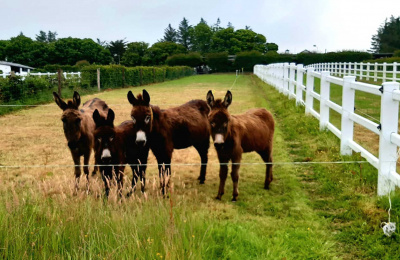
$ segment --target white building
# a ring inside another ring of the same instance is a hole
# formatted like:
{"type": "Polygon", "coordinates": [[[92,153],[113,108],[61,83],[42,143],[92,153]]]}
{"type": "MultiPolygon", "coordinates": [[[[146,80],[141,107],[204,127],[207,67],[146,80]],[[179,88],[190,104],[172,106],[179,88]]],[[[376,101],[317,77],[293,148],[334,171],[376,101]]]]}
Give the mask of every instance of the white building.
{"type": "Polygon", "coordinates": [[[30,73],[31,70],[35,68],[31,67],[20,64],[4,61],[0,61],[0,72],[1,70],[3,74],[10,74],[11,72],[12,71],[16,73],[19,73],[19,75],[22,75],[30,73]]]}

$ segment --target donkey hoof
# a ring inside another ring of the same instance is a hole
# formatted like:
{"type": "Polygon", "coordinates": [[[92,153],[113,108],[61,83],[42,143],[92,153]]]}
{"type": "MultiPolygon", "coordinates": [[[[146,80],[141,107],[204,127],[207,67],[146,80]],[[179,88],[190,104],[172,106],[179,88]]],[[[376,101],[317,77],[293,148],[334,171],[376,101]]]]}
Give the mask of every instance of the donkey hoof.
{"type": "Polygon", "coordinates": [[[264,188],[265,190],[269,190],[269,185],[265,185],[264,188]]]}
{"type": "Polygon", "coordinates": [[[200,180],[200,184],[205,184],[205,180],[200,180]]]}
{"type": "Polygon", "coordinates": [[[216,198],[217,200],[221,200],[221,196],[217,196],[216,198]]]}
{"type": "Polygon", "coordinates": [[[234,202],[238,201],[237,200],[237,198],[233,197],[231,201],[234,202]]]}

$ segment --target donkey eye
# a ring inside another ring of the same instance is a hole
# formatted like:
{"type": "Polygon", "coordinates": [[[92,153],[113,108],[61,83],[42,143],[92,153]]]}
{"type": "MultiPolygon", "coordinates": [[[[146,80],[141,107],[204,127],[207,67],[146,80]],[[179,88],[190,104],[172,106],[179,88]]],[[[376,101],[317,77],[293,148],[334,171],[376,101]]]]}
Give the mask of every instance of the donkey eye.
{"type": "Polygon", "coordinates": [[[223,126],[226,127],[227,127],[227,123],[224,123],[223,126]]]}
{"type": "Polygon", "coordinates": [[[98,142],[101,143],[102,139],[101,138],[97,138],[98,142]]]}
{"type": "Polygon", "coordinates": [[[136,119],[132,116],[131,117],[133,121],[133,123],[136,123],[136,119]]]}
{"type": "Polygon", "coordinates": [[[110,142],[113,141],[114,137],[110,137],[109,140],[110,142]]]}
{"type": "Polygon", "coordinates": [[[216,124],[213,122],[212,121],[211,126],[214,128],[216,124]]]}
{"type": "Polygon", "coordinates": [[[145,119],[145,123],[148,124],[149,123],[151,118],[150,115],[147,115],[145,119]]]}

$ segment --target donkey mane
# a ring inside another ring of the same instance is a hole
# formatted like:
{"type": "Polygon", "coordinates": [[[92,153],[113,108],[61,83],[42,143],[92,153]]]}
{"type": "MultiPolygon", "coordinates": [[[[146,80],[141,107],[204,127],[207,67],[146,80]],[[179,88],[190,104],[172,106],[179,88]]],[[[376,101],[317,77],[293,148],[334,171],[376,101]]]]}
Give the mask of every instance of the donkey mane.
{"type": "Polygon", "coordinates": [[[221,99],[216,99],[214,102],[213,109],[226,109],[225,104],[224,106],[224,101],[221,99]]]}

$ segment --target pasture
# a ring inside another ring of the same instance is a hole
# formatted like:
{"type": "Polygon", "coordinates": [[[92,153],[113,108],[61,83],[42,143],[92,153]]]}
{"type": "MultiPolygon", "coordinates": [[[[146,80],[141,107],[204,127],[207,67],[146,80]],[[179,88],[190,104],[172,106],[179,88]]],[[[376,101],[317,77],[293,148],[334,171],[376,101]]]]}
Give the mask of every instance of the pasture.
{"type": "MultiPolygon", "coordinates": [[[[273,180],[269,190],[264,190],[265,166],[257,153],[243,154],[240,170],[238,202],[231,202],[232,180],[228,177],[222,201],[216,200],[219,181],[219,166],[214,146],[210,146],[206,180],[204,186],[198,183],[200,157],[194,148],[174,151],[172,161],[172,187],[166,199],[159,192],[158,172],[154,156],[150,153],[146,175],[148,180],[146,193],[142,194],[137,190],[132,197],[119,199],[114,185],[107,201],[103,197],[103,183],[99,174],[90,178],[90,194],[85,193],[86,179],[81,177],[80,189],[77,195],[73,196],[74,186],[72,160],[63,134],[60,109],[54,104],[21,111],[0,117],[0,166],[11,165],[22,166],[15,168],[0,168],[0,258],[17,259],[46,258],[57,259],[73,258],[78,259],[346,259],[365,258],[396,259],[400,257],[399,230],[391,238],[385,237],[379,224],[387,219],[388,199],[376,197],[377,172],[372,166],[363,163],[333,164],[316,162],[359,161],[361,156],[342,157],[339,153],[339,141],[333,134],[319,131],[318,121],[304,115],[304,109],[262,82],[254,75],[239,76],[232,90],[233,100],[229,110],[231,114],[241,113],[253,107],[263,107],[272,112],[275,120],[273,180]]],[[[142,87],[119,89],[81,97],[83,102],[94,97],[102,98],[116,113],[115,125],[129,119],[131,107],[126,96],[129,89],[137,95],[144,88],[151,94],[151,103],[164,108],[179,105],[192,99],[205,99],[209,89],[218,97],[223,97],[234,81],[234,74],[196,76],[142,87]]],[[[399,223],[400,196],[396,193],[392,198],[391,220],[399,223]]],[[[132,174],[127,167],[124,194],[128,193],[132,174]]]]}

